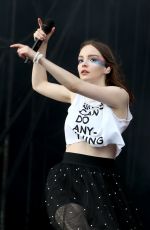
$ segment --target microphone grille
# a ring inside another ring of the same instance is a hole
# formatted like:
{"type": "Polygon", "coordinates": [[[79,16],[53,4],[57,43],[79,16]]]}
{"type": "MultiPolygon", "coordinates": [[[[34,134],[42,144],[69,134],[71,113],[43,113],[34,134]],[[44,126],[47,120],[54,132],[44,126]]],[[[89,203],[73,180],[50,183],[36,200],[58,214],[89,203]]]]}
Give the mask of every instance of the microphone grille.
{"type": "Polygon", "coordinates": [[[43,23],[42,28],[43,30],[47,35],[55,25],[55,24],[54,20],[50,19],[48,19],[43,23]]]}

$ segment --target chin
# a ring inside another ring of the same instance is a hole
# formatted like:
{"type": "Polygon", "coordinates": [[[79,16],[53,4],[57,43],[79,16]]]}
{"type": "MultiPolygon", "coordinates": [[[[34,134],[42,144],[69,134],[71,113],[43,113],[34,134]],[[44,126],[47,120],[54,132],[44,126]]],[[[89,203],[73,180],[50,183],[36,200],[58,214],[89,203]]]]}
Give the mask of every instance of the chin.
{"type": "Polygon", "coordinates": [[[92,78],[87,76],[87,75],[83,76],[80,76],[81,79],[85,81],[89,81],[93,79],[92,78]]]}
{"type": "Polygon", "coordinates": [[[87,78],[82,78],[83,82],[84,81],[90,82],[91,80],[87,78]]]}

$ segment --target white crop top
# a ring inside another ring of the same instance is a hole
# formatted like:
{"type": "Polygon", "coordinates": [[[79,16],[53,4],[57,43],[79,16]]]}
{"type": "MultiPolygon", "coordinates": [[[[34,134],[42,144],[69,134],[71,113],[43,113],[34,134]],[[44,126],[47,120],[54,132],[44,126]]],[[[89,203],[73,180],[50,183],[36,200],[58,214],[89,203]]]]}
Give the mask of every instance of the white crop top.
{"type": "Polygon", "coordinates": [[[72,144],[78,142],[85,141],[94,147],[99,147],[106,146],[109,144],[116,144],[117,148],[116,156],[118,156],[122,148],[125,144],[121,134],[128,126],[132,118],[132,113],[131,115],[129,108],[128,111],[127,119],[121,119],[117,117],[109,106],[98,101],[76,94],[75,98],[72,104],[69,108],[65,123],[65,134],[66,144],[72,144]]]}

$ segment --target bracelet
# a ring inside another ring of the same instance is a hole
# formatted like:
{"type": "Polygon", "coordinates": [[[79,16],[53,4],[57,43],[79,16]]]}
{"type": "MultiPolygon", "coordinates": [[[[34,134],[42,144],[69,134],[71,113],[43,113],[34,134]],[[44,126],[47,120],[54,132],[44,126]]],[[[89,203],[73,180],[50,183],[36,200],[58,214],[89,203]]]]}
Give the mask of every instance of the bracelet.
{"type": "Polygon", "coordinates": [[[44,55],[39,52],[37,52],[34,57],[33,59],[33,63],[36,63],[36,65],[39,61],[43,56],[44,55]]]}
{"type": "Polygon", "coordinates": [[[33,63],[35,63],[37,59],[38,54],[39,56],[39,51],[38,53],[37,51],[33,59],[33,63]]]}

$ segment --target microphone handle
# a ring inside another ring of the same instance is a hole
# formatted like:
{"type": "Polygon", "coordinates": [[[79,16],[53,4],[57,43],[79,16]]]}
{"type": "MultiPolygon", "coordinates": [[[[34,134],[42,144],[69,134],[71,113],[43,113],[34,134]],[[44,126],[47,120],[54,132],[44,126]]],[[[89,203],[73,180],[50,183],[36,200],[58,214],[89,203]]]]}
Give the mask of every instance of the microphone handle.
{"type": "Polygon", "coordinates": [[[24,63],[31,63],[31,60],[27,57],[26,56],[24,63]]]}
{"type": "MultiPolygon", "coordinates": [[[[42,41],[40,40],[36,40],[33,46],[32,45],[32,49],[35,51],[39,51],[38,50],[40,47],[42,43],[42,41]]],[[[24,62],[25,63],[30,63],[31,62],[29,58],[27,56],[24,62]]]]}

